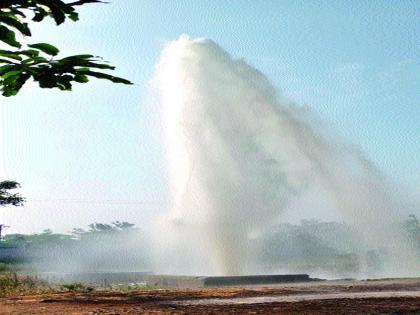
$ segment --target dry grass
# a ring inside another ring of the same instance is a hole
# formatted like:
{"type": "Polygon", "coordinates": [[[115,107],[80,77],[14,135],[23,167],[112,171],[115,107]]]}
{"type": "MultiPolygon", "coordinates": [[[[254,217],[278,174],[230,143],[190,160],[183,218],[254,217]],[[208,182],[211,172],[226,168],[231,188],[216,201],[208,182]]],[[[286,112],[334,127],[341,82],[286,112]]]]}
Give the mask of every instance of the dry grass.
{"type": "Polygon", "coordinates": [[[52,291],[53,289],[48,283],[42,280],[35,276],[27,275],[20,275],[15,272],[0,273],[0,297],[8,296],[13,295],[28,294],[44,292],[48,291],[52,291]]]}

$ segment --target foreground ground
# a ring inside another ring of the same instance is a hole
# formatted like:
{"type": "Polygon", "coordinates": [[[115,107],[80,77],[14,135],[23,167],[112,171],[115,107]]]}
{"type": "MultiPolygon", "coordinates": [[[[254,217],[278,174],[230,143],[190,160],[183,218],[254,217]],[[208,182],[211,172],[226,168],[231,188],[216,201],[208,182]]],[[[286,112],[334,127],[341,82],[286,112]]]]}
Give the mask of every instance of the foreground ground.
{"type": "Polygon", "coordinates": [[[50,293],[34,295],[13,296],[0,299],[0,314],[124,314],[279,314],[420,314],[420,279],[391,279],[376,281],[333,281],[276,285],[267,287],[218,288],[210,289],[178,290],[147,290],[123,292],[111,291],[99,291],[88,293],[50,293]]]}

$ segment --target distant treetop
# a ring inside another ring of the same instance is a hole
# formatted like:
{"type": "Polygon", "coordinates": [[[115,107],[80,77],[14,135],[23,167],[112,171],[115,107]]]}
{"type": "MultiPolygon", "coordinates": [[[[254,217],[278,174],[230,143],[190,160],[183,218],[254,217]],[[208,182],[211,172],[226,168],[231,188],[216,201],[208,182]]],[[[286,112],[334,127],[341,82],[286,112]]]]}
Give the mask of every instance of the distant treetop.
{"type": "Polygon", "coordinates": [[[9,205],[18,206],[22,205],[25,200],[24,199],[24,198],[17,193],[11,193],[10,190],[20,188],[20,186],[17,182],[13,181],[1,181],[0,184],[0,206],[4,206],[9,205]]]}

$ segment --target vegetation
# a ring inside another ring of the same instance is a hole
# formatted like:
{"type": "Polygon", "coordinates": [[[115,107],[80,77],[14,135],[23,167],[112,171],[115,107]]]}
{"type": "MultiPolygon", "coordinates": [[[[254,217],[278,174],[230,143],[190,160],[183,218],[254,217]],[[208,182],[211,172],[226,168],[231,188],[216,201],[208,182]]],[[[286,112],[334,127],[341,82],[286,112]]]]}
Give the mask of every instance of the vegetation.
{"type": "Polygon", "coordinates": [[[18,271],[18,268],[16,264],[14,263],[12,263],[0,262],[0,274],[2,273],[9,272],[13,272],[18,271]]]}
{"type": "Polygon", "coordinates": [[[27,235],[23,234],[11,234],[4,237],[2,244],[10,246],[21,246],[27,249],[39,249],[45,247],[53,247],[71,245],[82,241],[107,237],[108,236],[119,236],[130,231],[138,231],[134,228],[134,224],[116,221],[110,224],[100,223],[96,223],[90,224],[88,230],[77,228],[73,229],[72,234],[53,233],[49,228],[37,234],[31,234],[27,235]]]}
{"type": "Polygon", "coordinates": [[[20,194],[16,193],[11,193],[10,190],[13,190],[19,188],[20,186],[17,182],[13,181],[4,181],[0,182],[0,206],[4,206],[8,205],[19,206],[23,204],[24,200],[24,199],[20,194]]]}
{"type": "Polygon", "coordinates": [[[145,240],[140,230],[130,223],[117,221],[110,224],[100,223],[92,223],[87,230],[78,228],[73,230],[71,234],[54,233],[50,230],[45,230],[40,233],[28,235],[20,234],[14,234],[6,235],[0,245],[0,262],[19,265],[27,270],[34,268],[47,271],[94,271],[131,270],[148,269],[148,252],[145,240]],[[1,247],[8,247],[10,254],[1,255],[1,247]]]}
{"type": "Polygon", "coordinates": [[[36,277],[27,275],[19,275],[13,272],[14,273],[4,273],[0,274],[0,297],[11,295],[30,293],[42,292],[51,291],[52,289],[50,285],[46,282],[36,277]]]}
{"type": "MultiPolygon", "coordinates": [[[[103,3],[99,0],[82,0],[70,2],[65,2],[61,0],[0,0],[0,42],[4,47],[0,46],[0,93],[7,97],[17,95],[25,83],[30,79],[34,80],[42,88],[57,88],[64,91],[71,91],[73,82],[82,83],[87,83],[90,77],[108,80],[114,83],[133,84],[128,80],[102,72],[106,70],[114,70],[115,67],[103,62],[101,58],[87,53],[57,58],[61,50],[49,43],[24,43],[18,38],[31,36],[30,22],[41,22],[48,18],[53,19],[57,26],[69,20],[78,22],[79,16],[75,8],[90,3],[103,3]]],[[[16,194],[10,194],[8,190],[20,187],[18,183],[11,181],[2,181],[0,185],[0,206],[11,205],[18,206],[23,204],[24,198],[16,194]]]]}
{"type": "MultiPolygon", "coordinates": [[[[321,222],[314,220],[303,220],[300,225],[292,224],[282,224],[273,231],[268,231],[256,240],[258,251],[256,256],[260,257],[260,261],[268,269],[276,270],[279,266],[290,271],[319,273],[332,275],[337,277],[355,275],[361,272],[375,276],[383,270],[388,248],[371,248],[367,246],[360,232],[348,224],[333,222],[321,222]]],[[[403,222],[397,223],[392,228],[402,234],[403,238],[408,240],[414,257],[420,257],[420,226],[417,217],[412,214],[403,222]]]]}
{"type": "MultiPolygon", "coordinates": [[[[4,247],[8,246],[20,249],[24,259],[16,259],[12,261],[6,261],[0,257],[0,269],[13,271],[24,266],[25,261],[29,262],[39,270],[69,271],[74,269],[80,271],[107,271],[118,270],[132,271],[137,270],[150,271],[151,263],[149,259],[150,250],[149,245],[140,230],[130,223],[117,221],[110,224],[102,223],[89,224],[88,229],[75,229],[69,234],[54,233],[50,230],[45,230],[41,233],[28,235],[18,234],[6,235],[0,246],[4,247]]],[[[376,272],[381,272],[386,254],[386,248],[372,248],[368,247],[359,232],[349,225],[335,222],[322,222],[314,220],[304,220],[299,224],[281,224],[274,230],[267,231],[263,234],[251,240],[249,246],[250,250],[255,250],[253,257],[268,270],[275,272],[282,268],[287,269],[291,272],[308,272],[342,276],[356,275],[360,272],[374,276],[376,272]]],[[[418,254],[420,260],[420,225],[416,215],[411,215],[403,222],[398,224],[398,229],[408,240],[414,254],[418,254]]]]}
{"type": "Polygon", "coordinates": [[[31,78],[42,88],[57,88],[64,91],[71,91],[73,82],[82,83],[88,82],[90,77],[108,80],[115,83],[133,84],[128,80],[102,72],[102,70],[112,70],[116,68],[104,62],[100,58],[87,53],[60,58],[56,58],[60,52],[58,48],[49,43],[34,43],[25,45],[17,38],[16,33],[28,37],[32,36],[29,21],[40,22],[47,18],[52,18],[58,26],[68,20],[77,21],[79,17],[75,7],[89,3],[99,3],[103,1],[95,0],[84,0],[67,3],[60,0],[1,0],[0,5],[0,39],[9,49],[0,49],[0,90],[3,96],[13,96],[17,94],[25,83],[31,78]]]}
{"type": "Polygon", "coordinates": [[[36,276],[27,274],[21,274],[14,272],[9,272],[5,273],[0,273],[0,297],[8,296],[11,295],[24,294],[43,293],[57,291],[64,291],[82,293],[89,293],[94,291],[93,287],[78,282],[62,284],[63,285],[53,284],[48,282],[36,276]]]}
{"type": "Polygon", "coordinates": [[[62,290],[67,290],[65,291],[73,292],[88,293],[94,291],[94,288],[90,286],[86,286],[85,284],[79,282],[75,282],[73,283],[63,284],[61,287],[62,290]]]}

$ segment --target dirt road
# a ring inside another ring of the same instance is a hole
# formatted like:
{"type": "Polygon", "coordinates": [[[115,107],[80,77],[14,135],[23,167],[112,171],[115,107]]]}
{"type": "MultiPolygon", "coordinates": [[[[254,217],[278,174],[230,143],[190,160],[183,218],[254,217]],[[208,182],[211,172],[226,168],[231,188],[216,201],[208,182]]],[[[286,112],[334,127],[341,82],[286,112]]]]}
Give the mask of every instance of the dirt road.
{"type": "Polygon", "coordinates": [[[121,292],[102,291],[89,293],[52,293],[40,295],[12,297],[0,299],[0,314],[132,314],[420,314],[420,279],[378,280],[376,281],[331,281],[325,282],[288,284],[264,287],[222,288],[191,290],[156,290],[121,292]]]}

